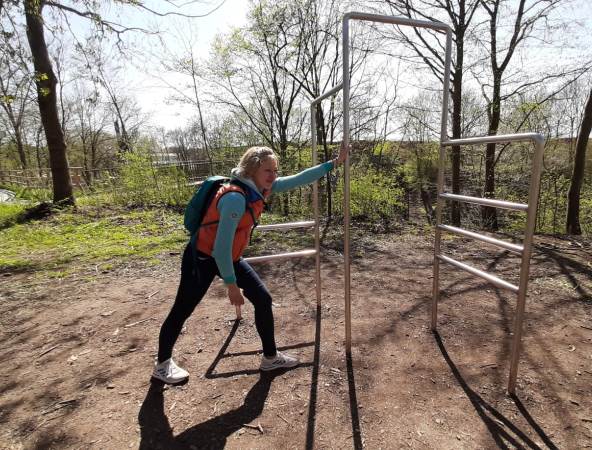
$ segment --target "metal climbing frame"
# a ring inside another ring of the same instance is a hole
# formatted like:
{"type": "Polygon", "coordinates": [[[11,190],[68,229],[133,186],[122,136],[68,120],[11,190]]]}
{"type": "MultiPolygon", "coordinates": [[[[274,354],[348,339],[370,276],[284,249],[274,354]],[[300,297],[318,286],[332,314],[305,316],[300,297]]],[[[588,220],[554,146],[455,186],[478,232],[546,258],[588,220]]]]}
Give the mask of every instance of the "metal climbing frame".
{"type": "MultiPolygon", "coordinates": [[[[349,147],[350,82],[349,29],[349,20],[356,20],[376,22],[420,28],[432,29],[446,33],[446,48],[444,66],[443,93],[442,106],[440,142],[447,140],[447,120],[448,98],[451,58],[452,34],[450,27],[444,23],[411,19],[400,17],[361,13],[357,12],[349,12],[344,15],[342,23],[343,91],[343,143],[349,147]]],[[[344,164],[344,261],[345,301],[345,330],[346,352],[351,355],[351,286],[350,263],[350,182],[349,153],[344,164]]]]}
{"type": "MultiPolygon", "coordinates": [[[[315,218],[315,240],[316,262],[316,270],[315,279],[316,287],[317,305],[320,305],[321,301],[321,287],[320,264],[320,231],[318,218],[319,216],[319,210],[318,181],[315,181],[313,185],[313,206],[315,218]]],[[[325,93],[313,100],[310,105],[310,124],[311,136],[312,158],[313,165],[315,165],[317,161],[317,144],[316,121],[316,113],[315,109],[318,104],[325,99],[333,95],[334,95],[342,89],[342,84],[334,87],[325,93]]]]}
{"type": "Polygon", "coordinates": [[[544,138],[538,133],[523,133],[518,134],[478,137],[442,141],[440,148],[438,182],[438,197],[436,215],[436,223],[434,253],[433,294],[431,316],[431,327],[434,332],[437,326],[437,310],[440,290],[439,275],[439,261],[445,262],[455,267],[482,278],[498,287],[509,290],[517,294],[517,301],[511,355],[510,372],[508,386],[508,393],[514,394],[515,390],[520,351],[521,339],[529,274],[531,250],[535,225],[544,145],[544,138]],[[493,143],[506,143],[528,141],[534,143],[535,147],[533,166],[530,183],[528,204],[516,203],[486,198],[480,198],[453,194],[444,192],[444,164],[446,147],[493,143]],[[527,213],[527,218],[522,245],[517,245],[488,236],[447,225],[441,224],[443,201],[448,200],[519,211],[527,213]],[[479,240],[502,248],[521,255],[520,279],[518,286],[512,284],[500,278],[444,255],[440,252],[441,236],[443,231],[479,240]]]}
{"type": "MultiPolygon", "coordinates": [[[[452,31],[448,25],[438,22],[414,20],[406,18],[353,12],[344,15],[342,24],[343,66],[343,143],[349,147],[349,106],[350,88],[349,23],[351,19],[438,30],[446,34],[440,138],[440,152],[438,182],[437,224],[435,232],[435,247],[431,327],[435,332],[437,321],[437,306],[439,294],[439,262],[443,261],[472,274],[483,278],[499,287],[506,288],[518,294],[518,300],[515,319],[508,392],[514,394],[516,380],[529,271],[531,248],[536,216],[544,140],[540,134],[529,133],[499,136],[491,136],[448,140],[447,131],[449,85],[451,61],[452,31]],[[443,192],[443,176],[445,148],[454,145],[467,145],[487,143],[512,142],[518,141],[533,141],[536,147],[530,188],[528,205],[512,203],[498,200],[477,198],[443,192]],[[444,199],[528,212],[524,241],[521,246],[496,239],[492,237],[441,224],[442,207],[444,199]],[[519,285],[515,286],[499,278],[452,259],[440,253],[440,241],[442,230],[487,242],[522,255],[522,260],[519,285]]],[[[350,262],[350,173],[348,154],[345,162],[344,177],[344,253],[345,303],[345,328],[346,352],[351,355],[351,285],[350,262]]]]}

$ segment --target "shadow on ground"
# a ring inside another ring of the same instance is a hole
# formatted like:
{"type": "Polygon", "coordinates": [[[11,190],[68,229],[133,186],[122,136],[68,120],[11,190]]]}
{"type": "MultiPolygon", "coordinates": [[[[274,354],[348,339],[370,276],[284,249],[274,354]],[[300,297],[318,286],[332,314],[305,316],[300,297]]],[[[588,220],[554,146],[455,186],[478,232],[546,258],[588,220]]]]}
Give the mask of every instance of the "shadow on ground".
{"type": "MultiPolygon", "coordinates": [[[[439,334],[435,331],[434,335],[436,342],[446,362],[455,378],[467,396],[475,410],[487,428],[491,436],[500,449],[517,448],[542,449],[532,439],[511,420],[505,416],[481,397],[481,396],[471,389],[450,357],[439,334]]],[[[553,443],[549,437],[529,413],[517,396],[510,396],[514,401],[519,411],[530,425],[532,429],[546,445],[549,449],[557,449],[557,446],[553,443]]]]}

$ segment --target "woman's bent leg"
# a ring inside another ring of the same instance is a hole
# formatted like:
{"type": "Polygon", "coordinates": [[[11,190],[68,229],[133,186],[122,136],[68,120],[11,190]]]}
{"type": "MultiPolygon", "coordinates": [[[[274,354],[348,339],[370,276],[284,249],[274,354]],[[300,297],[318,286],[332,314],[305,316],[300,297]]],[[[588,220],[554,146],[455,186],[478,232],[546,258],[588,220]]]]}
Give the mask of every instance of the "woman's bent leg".
{"type": "Polygon", "coordinates": [[[263,350],[264,355],[270,357],[276,355],[276,348],[274,332],[274,322],[272,308],[272,298],[265,285],[253,268],[243,259],[240,259],[234,266],[238,286],[242,289],[245,296],[254,306],[255,312],[255,325],[262,342],[263,350]]]}
{"type": "Polygon", "coordinates": [[[194,271],[193,253],[189,244],[185,250],[182,260],[181,273],[181,278],[174,304],[163,324],[160,331],[159,340],[158,361],[159,363],[171,358],[173,348],[185,322],[199,303],[207,291],[212,282],[217,270],[215,262],[212,258],[202,258],[198,259],[194,271]]]}

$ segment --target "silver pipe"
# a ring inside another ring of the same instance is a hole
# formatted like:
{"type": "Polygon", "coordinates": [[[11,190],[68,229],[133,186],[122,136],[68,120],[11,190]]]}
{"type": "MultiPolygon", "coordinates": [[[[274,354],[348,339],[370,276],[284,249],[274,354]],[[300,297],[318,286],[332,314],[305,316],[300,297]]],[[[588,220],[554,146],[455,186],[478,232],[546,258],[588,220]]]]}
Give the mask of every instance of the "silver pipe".
{"type": "Polygon", "coordinates": [[[544,138],[539,133],[517,133],[519,134],[497,135],[465,138],[459,139],[453,139],[442,142],[442,145],[448,146],[457,145],[470,145],[486,143],[504,143],[508,142],[531,141],[535,142],[535,144],[544,144],[544,138]]]}
{"type": "MultiPolygon", "coordinates": [[[[440,22],[425,21],[406,18],[356,12],[350,12],[345,14],[342,21],[343,95],[343,144],[349,147],[349,138],[350,126],[349,121],[350,107],[349,103],[350,89],[349,69],[350,65],[349,42],[349,20],[361,20],[432,29],[446,32],[446,48],[441,133],[441,142],[447,138],[447,123],[449,88],[451,58],[452,30],[448,25],[440,22]]],[[[350,252],[350,169],[349,164],[350,160],[348,152],[344,167],[344,253],[345,315],[346,353],[351,354],[351,295],[350,252]]],[[[436,308],[438,292],[438,260],[434,258],[434,299],[432,311],[432,325],[435,326],[436,308]]],[[[442,200],[438,197],[437,217],[441,218],[442,200]]],[[[439,249],[440,241],[439,230],[436,228],[436,245],[439,249]]],[[[438,191],[442,191],[443,181],[438,191]]],[[[443,158],[443,149],[441,149],[441,158],[443,158]]],[[[439,174],[439,178],[444,176],[439,174]]]]}
{"type": "MultiPolygon", "coordinates": [[[[315,248],[316,253],[315,258],[315,280],[317,303],[318,308],[321,304],[321,294],[320,245],[319,200],[318,181],[313,182],[313,206],[315,221],[314,220],[315,248]]],[[[317,164],[318,157],[317,146],[316,119],[316,106],[323,100],[337,93],[342,88],[342,84],[339,84],[312,101],[310,107],[312,160],[313,166],[317,164]]]]}
{"type": "Polygon", "coordinates": [[[525,229],[525,235],[523,243],[524,248],[522,256],[519,287],[516,311],[514,322],[514,329],[512,345],[508,391],[511,395],[515,393],[517,373],[520,355],[521,339],[522,335],[525,306],[529,277],[529,272],[533,238],[536,224],[536,213],[538,204],[544,147],[544,137],[538,134],[538,137],[533,139],[535,143],[535,150],[532,175],[529,193],[529,207],[525,229]]]}
{"type": "Polygon", "coordinates": [[[491,206],[504,209],[523,211],[527,211],[530,205],[524,204],[504,201],[500,200],[467,196],[448,193],[442,193],[438,196],[441,198],[457,201],[468,203],[476,204],[486,206],[491,206]]]}
{"type": "MultiPolygon", "coordinates": [[[[444,202],[441,196],[444,189],[444,174],[443,170],[445,162],[445,147],[440,144],[439,161],[439,168],[437,182],[437,189],[438,195],[437,199],[436,214],[435,240],[434,247],[433,272],[432,300],[431,311],[431,327],[432,331],[436,331],[437,327],[437,311],[440,292],[439,277],[439,260],[436,256],[440,254],[441,242],[441,231],[439,227],[442,221],[442,210],[444,202]]],[[[447,139],[449,89],[451,62],[452,32],[449,27],[446,31],[446,43],[445,70],[443,84],[440,141],[447,139]]]]}
{"type": "Polygon", "coordinates": [[[344,24],[348,19],[385,23],[431,29],[448,32],[451,28],[446,24],[442,22],[419,20],[395,16],[389,16],[374,14],[359,12],[349,12],[344,15],[344,24]]]}
{"type": "MultiPolygon", "coordinates": [[[[316,98],[312,101],[311,106],[315,106],[323,100],[333,95],[334,95],[342,89],[343,85],[342,82],[341,84],[337,85],[328,91],[316,98]]],[[[315,120],[316,122],[316,117],[315,120]]]]}
{"type": "MultiPolygon", "coordinates": [[[[320,311],[319,307],[321,303],[321,288],[320,265],[320,235],[319,212],[319,198],[318,179],[313,184],[313,203],[314,225],[314,244],[316,253],[315,256],[315,288],[317,304],[317,310],[320,311]]],[[[311,145],[312,151],[312,162],[313,166],[317,164],[317,146],[316,123],[316,115],[314,99],[310,106],[311,145]]]]}
{"type": "Polygon", "coordinates": [[[458,261],[444,255],[439,254],[437,258],[444,262],[448,263],[454,266],[472,274],[482,278],[496,286],[517,293],[520,288],[500,278],[475,268],[467,264],[458,261]]]}
{"type": "Polygon", "coordinates": [[[438,225],[438,228],[444,231],[471,238],[484,242],[495,245],[521,255],[522,255],[523,251],[523,246],[511,243],[504,241],[485,235],[473,232],[452,226],[446,225],[438,225]]]}
{"type": "Polygon", "coordinates": [[[304,257],[312,256],[316,254],[316,249],[309,249],[300,251],[268,255],[253,257],[245,258],[246,261],[251,264],[256,263],[266,262],[275,260],[279,260],[304,257]]]}
{"type": "MultiPolygon", "coordinates": [[[[345,306],[344,310],[345,318],[345,338],[346,354],[351,356],[351,299],[350,295],[351,291],[350,262],[350,212],[349,208],[350,202],[350,157],[348,150],[344,164],[344,196],[343,203],[344,225],[344,282],[345,306]]],[[[350,108],[350,75],[349,70],[350,66],[349,35],[349,17],[355,18],[355,13],[349,13],[344,15],[342,23],[342,51],[343,73],[342,79],[343,89],[343,133],[342,144],[349,148],[349,140],[350,126],[349,122],[350,108]]]]}
{"type": "MultiPolygon", "coordinates": [[[[280,223],[265,225],[261,225],[256,227],[256,231],[272,231],[293,229],[300,228],[306,228],[311,227],[315,225],[315,221],[301,221],[299,222],[280,223]]],[[[314,205],[314,198],[313,203],[314,205]]]]}

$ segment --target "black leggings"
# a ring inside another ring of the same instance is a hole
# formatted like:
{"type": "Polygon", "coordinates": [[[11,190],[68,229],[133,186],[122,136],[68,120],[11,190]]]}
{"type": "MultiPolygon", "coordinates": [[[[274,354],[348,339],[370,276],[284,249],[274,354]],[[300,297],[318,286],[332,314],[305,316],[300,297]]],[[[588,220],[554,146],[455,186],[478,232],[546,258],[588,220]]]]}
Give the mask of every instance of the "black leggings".
{"type": "MultiPolygon", "coordinates": [[[[160,330],[159,340],[158,363],[171,358],[173,348],[185,322],[205,295],[214,278],[219,272],[214,258],[199,253],[194,264],[194,256],[190,245],[187,245],[183,254],[180,283],[174,304],[160,330]]],[[[233,264],[238,286],[242,289],[245,297],[255,306],[255,325],[262,342],[264,356],[274,356],[276,352],[274,333],[274,322],[272,308],[272,298],[266,287],[255,271],[243,258],[233,264]]]]}

